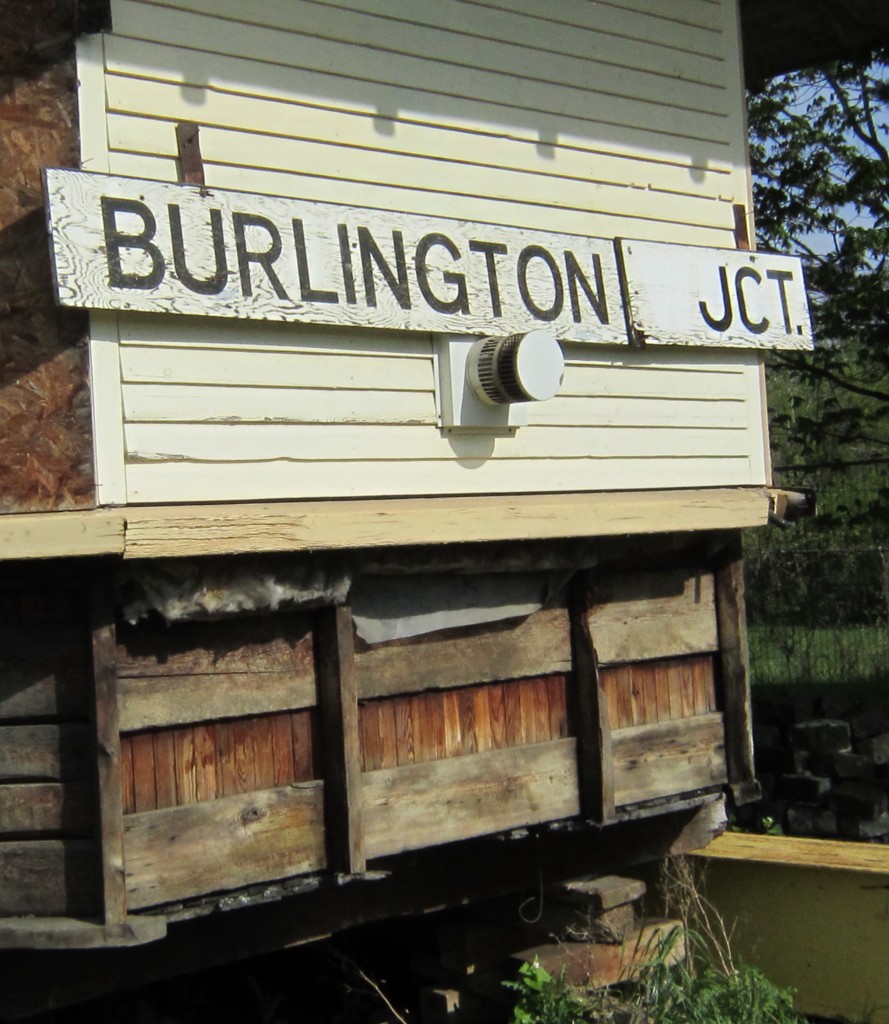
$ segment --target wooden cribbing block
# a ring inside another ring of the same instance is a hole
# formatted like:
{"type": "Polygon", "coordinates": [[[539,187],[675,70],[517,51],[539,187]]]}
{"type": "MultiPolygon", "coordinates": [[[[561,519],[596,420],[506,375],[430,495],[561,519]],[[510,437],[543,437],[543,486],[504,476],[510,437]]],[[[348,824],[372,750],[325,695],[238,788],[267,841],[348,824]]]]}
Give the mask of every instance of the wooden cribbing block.
{"type": "Polygon", "coordinates": [[[597,912],[603,912],[640,899],[646,894],[646,884],[640,880],[613,875],[609,875],[593,879],[574,880],[549,887],[546,892],[550,899],[560,902],[567,903],[597,912]]]}
{"type": "Polygon", "coordinates": [[[685,957],[685,944],[680,922],[676,920],[653,920],[643,924],[642,928],[622,945],[598,943],[554,943],[535,946],[512,955],[514,960],[525,962],[537,962],[554,977],[563,976],[569,984],[580,988],[605,987],[634,977],[643,966],[656,958],[670,965],[681,962],[685,957]],[[670,941],[670,937],[677,931],[681,932],[670,941]],[[664,943],[668,943],[665,956],[664,943]]]}
{"type": "Polygon", "coordinates": [[[482,997],[462,989],[427,987],[420,991],[421,1024],[485,1024],[504,1020],[504,1008],[502,1004],[482,997]]]}

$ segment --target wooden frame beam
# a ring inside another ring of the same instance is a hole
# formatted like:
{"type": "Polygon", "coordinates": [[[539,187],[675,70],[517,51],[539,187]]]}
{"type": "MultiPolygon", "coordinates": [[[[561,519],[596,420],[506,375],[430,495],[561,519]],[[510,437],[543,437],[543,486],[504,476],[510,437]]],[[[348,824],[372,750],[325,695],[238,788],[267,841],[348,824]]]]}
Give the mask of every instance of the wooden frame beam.
{"type": "Polygon", "coordinates": [[[127,905],[123,845],[123,826],[120,742],[115,651],[116,647],[112,584],[110,577],[98,572],[91,589],[91,621],[95,702],[92,709],[96,748],[98,809],[99,821],[98,836],[101,846],[103,916],[105,925],[115,926],[124,924],[127,917],[127,905]]]}
{"type": "Polygon", "coordinates": [[[602,688],[589,620],[592,598],[591,581],[588,573],[580,573],[573,581],[570,605],[571,615],[574,691],[578,731],[578,774],[581,815],[605,824],[615,818],[615,806],[614,762],[612,752],[612,735],[606,699],[602,688]]]}
{"type": "Polygon", "coordinates": [[[717,621],[719,637],[723,709],[725,726],[728,781],[737,805],[752,802],[761,797],[761,789],[755,777],[750,690],[750,674],[747,635],[741,536],[737,533],[726,539],[724,547],[717,552],[715,572],[717,621]]]}
{"type": "Polygon", "coordinates": [[[650,534],[672,532],[737,529],[765,525],[776,493],[760,486],[687,490],[440,497],[166,506],[0,516],[0,560],[115,554],[130,558],[175,557],[306,550],[329,550],[446,543],[650,534]]]}
{"type": "Polygon", "coordinates": [[[362,786],[360,762],[360,743],[352,619],[349,606],[322,608],[318,613],[315,641],[321,762],[323,767],[327,868],[346,875],[360,873],[366,870],[362,821],[362,786]]]}

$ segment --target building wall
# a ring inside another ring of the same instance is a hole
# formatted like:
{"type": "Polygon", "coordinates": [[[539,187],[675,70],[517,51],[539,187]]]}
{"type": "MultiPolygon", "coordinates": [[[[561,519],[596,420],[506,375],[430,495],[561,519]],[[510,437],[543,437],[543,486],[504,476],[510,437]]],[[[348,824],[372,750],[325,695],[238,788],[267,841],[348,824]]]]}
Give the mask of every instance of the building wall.
{"type": "MultiPolygon", "coordinates": [[[[350,0],[345,4],[277,0],[250,8],[233,0],[114,0],[111,33],[85,41],[80,56],[83,169],[161,180],[178,180],[176,123],[198,123],[207,186],[599,237],[626,237],[733,248],[734,204],[748,202],[735,0],[677,0],[668,10],[653,0],[563,1],[551,13],[530,0],[448,0],[419,4],[401,0],[350,0]]],[[[530,409],[530,424],[512,437],[445,437],[438,428],[434,347],[429,335],[167,317],[93,316],[93,359],[100,501],[146,503],[393,494],[478,493],[750,485],[768,480],[758,354],[670,349],[647,353],[566,343],[567,375],[561,395],[530,409]]]]}
{"type": "Polygon", "coordinates": [[[40,178],[43,165],[76,166],[78,157],[74,47],[75,4],[72,0],[42,1],[3,7],[0,46],[0,513],[80,508],[94,504],[89,398],[86,377],[86,319],[81,311],[55,309],[40,178]]]}

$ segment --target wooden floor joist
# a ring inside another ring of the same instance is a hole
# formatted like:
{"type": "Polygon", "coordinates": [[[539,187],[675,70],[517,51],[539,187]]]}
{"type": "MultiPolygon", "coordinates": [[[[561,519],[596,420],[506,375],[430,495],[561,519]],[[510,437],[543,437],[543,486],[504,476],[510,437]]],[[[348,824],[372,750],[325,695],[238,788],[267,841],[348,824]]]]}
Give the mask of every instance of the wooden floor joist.
{"type": "Polygon", "coordinates": [[[517,537],[545,539],[581,536],[609,536],[704,530],[724,530],[765,525],[775,493],[765,488],[713,488],[693,490],[475,496],[141,507],[74,512],[0,516],[0,560],[115,554],[130,558],[176,557],[302,550],[328,550],[474,541],[502,541],[517,537]]]}

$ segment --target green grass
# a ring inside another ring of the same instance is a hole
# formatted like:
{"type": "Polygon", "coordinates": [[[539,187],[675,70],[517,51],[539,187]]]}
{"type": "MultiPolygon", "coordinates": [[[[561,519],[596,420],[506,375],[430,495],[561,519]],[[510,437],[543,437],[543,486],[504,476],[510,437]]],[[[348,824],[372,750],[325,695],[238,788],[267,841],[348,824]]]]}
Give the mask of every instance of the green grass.
{"type": "Polygon", "coordinates": [[[752,681],[754,686],[789,685],[838,685],[889,682],[889,629],[885,626],[826,627],[813,629],[803,626],[749,626],[748,633],[752,681]]]}

